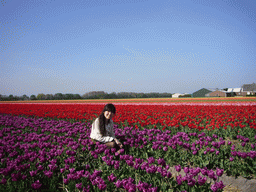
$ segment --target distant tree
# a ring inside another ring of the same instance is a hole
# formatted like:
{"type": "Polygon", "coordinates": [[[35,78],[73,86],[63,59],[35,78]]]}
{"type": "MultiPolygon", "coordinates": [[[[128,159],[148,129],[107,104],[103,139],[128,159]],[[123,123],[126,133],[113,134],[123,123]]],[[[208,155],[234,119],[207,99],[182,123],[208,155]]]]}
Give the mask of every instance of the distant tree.
{"type": "Polygon", "coordinates": [[[222,89],[225,91],[226,91],[229,89],[227,88],[222,89]]]}
{"type": "Polygon", "coordinates": [[[180,95],[179,98],[184,98],[191,97],[191,94],[187,94],[183,95],[180,95]]]}
{"type": "Polygon", "coordinates": [[[14,96],[14,99],[12,100],[16,101],[21,100],[21,97],[17,96],[14,96]]]}
{"type": "Polygon", "coordinates": [[[102,94],[97,95],[99,99],[104,99],[106,94],[104,93],[102,94]]]}
{"type": "Polygon", "coordinates": [[[254,83],[250,84],[243,84],[242,87],[244,91],[250,91],[255,92],[256,90],[256,84],[254,83]]]}
{"type": "Polygon", "coordinates": [[[74,95],[74,99],[81,99],[81,96],[78,94],[74,94],[73,97],[74,95]]]}
{"type": "Polygon", "coordinates": [[[22,100],[29,100],[29,97],[28,96],[24,94],[22,97],[22,100]]]}
{"type": "Polygon", "coordinates": [[[55,97],[51,94],[46,94],[45,97],[46,100],[53,100],[54,98],[55,97]]]}
{"type": "Polygon", "coordinates": [[[13,94],[9,95],[8,99],[10,100],[14,100],[14,96],[12,95],[13,94]]]}
{"type": "Polygon", "coordinates": [[[111,92],[113,93],[108,94],[109,99],[112,99],[117,98],[116,92],[111,92]]]}
{"type": "Polygon", "coordinates": [[[148,98],[158,98],[159,97],[159,93],[153,92],[147,94],[148,98]]]}
{"type": "Polygon", "coordinates": [[[70,93],[69,94],[65,94],[63,95],[63,99],[67,100],[71,100],[74,99],[74,95],[70,93]]]}
{"type": "Polygon", "coordinates": [[[1,95],[1,100],[4,101],[8,101],[9,99],[9,97],[5,95],[1,95]]]}
{"type": "Polygon", "coordinates": [[[252,83],[252,91],[256,91],[256,84],[254,83],[252,83]]]}
{"type": "Polygon", "coordinates": [[[143,93],[138,93],[137,96],[137,98],[145,98],[147,96],[143,93]]]}
{"type": "Polygon", "coordinates": [[[31,95],[30,98],[30,100],[37,100],[36,96],[35,95],[31,95]]]}
{"type": "Polygon", "coordinates": [[[131,96],[133,98],[137,98],[137,94],[136,93],[132,93],[131,96]]]}
{"type": "Polygon", "coordinates": [[[62,100],[64,98],[62,93],[57,93],[54,95],[54,99],[57,100],[62,100]]]}
{"type": "Polygon", "coordinates": [[[171,93],[167,93],[165,92],[160,95],[162,97],[172,97],[172,94],[171,93]]]}
{"type": "Polygon", "coordinates": [[[37,95],[37,100],[45,100],[46,96],[44,95],[46,94],[40,93],[37,95]]]}

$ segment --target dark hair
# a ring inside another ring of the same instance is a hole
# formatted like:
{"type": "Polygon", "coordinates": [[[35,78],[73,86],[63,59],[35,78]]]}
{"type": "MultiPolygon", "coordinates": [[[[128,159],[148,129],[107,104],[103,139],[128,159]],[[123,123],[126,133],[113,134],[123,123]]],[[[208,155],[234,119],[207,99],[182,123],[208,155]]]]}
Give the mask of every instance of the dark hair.
{"type": "Polygon", "coordinates": [[[103,110],[99,116],[100,128],[100,132],[102,136],[105,136],[106,132],[105,125],[106,119],[104,115],[105,110],[106,111],[109,111],[114,114],[116,113],[116,109],[114,105],[110,103],[109,103],[105,105],[103,110]]]}

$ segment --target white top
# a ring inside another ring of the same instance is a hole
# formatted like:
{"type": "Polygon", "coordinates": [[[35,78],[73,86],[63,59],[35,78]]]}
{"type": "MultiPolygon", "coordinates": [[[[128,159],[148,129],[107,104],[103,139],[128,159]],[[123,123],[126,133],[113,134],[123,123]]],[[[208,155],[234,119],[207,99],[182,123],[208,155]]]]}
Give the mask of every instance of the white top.
{"type": "Polygon", "coordinates": [[[110,142],[114,140],[115,139],[114,130],[113,132],[113,128],[114,122],[113,124],[112,118],[109,123],[110,124],[105,124],[106,131],[106,135],[104,136],[101,135],[100,130],[100,125],[99,118],[98,118],[93,122],[92,127],[90,137],[91,138],[104,143],[110,142]]]}

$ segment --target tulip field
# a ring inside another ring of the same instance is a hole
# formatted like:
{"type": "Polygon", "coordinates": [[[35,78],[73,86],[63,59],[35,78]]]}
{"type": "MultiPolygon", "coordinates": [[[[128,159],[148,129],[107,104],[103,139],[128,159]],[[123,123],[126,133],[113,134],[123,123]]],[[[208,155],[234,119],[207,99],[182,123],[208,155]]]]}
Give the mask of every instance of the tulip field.
{"type": "Polygon", "coordinates": [[[106,102],[94,103],[0,103],[0,191],[55,191],[77,192],[88,191],[124,191],[132,192],[141,191],[145,192],[192,191],[222,191],[226,188],[220,178],[224,174],[231,176],[241,176],[247,179],[256,179],[256,102],[236,101],[238,102],[177,102],[172,103],[160,102],[153,102],[149,103],[141,102],[121,102],[113,103],[116,108],[116,114],[113,119],[115,135],[125,145],[120,154],[98,142],[94,144],[89,137],[92,123],[101,112],[106,102]],[[174,168],[179,173],[183,171],[186,175],[172,173],[170,168],[174,168]]]}

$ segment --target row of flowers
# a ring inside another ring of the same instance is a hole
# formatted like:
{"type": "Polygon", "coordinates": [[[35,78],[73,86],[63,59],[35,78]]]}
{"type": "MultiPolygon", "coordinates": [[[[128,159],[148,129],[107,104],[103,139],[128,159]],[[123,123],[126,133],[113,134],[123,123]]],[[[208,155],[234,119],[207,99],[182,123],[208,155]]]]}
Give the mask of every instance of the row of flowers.
{"type": "Polygon", "coordinates": [[[255,146],[256,136],[233,135],[233,141],[221,136],[225,130],[201,132],[193,129],[183,132],[176,129],[171,130],[151,129],[138,130],[128,126],[123,128],[115,124],[115,133],[125,146],[120,155],[113,149],[109,149],[99,143],[94,144],[89,138],[91,122],[76,122],[72,123],[61,120],[52,120],[48,121],[42,118],[28,118],[6,115],[0,115],[0,154],[1,164],[0,169],[2,186],[8,191],[15,191],[20,188],[47,189],[59,190],[60,188],[72,191],[80,190],[87,191],[96,191],[117,188],[121,188],[127,191],[165,191],[169,189],[180,191],[195,189],[203,191],[220,191],[225,187],[218,179],[223,173],[236,174],[251,176],[256,175],[256,169],[251,165],[255,164],[256,157],[255,146]],[[169,170],[173,165],[178,173],[182,170],[187,174],[185,176],[179,175],[175,178],[169,170]],[[211,179],[211,184],[205,181],[211,179]]]}
{"type": "MultiPolygon", "coordinates": [[[[125,126],[133,126],[137,128],[152,128],[159,125],[164,129],[168,127],[181,127],[202,130],[206,129],[210,130],[223,128],[224,129],[243,128],[245,127],[256,128],[256,105],[200,105],[189,105],[185,104],[179,105],[142,105],[130,105],[116,104],[117,113],[114,119],[115,123],[125,126]]],[[[42,117],[47,118],[45,117],[60,119],[73,119],[83,121],[91,121],[96,118],[101,111],[103,104],[99,104],[0,104],[0,113],[16,115],[22,115],[42,117]]]]}

